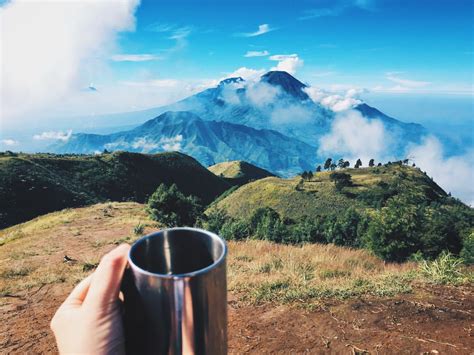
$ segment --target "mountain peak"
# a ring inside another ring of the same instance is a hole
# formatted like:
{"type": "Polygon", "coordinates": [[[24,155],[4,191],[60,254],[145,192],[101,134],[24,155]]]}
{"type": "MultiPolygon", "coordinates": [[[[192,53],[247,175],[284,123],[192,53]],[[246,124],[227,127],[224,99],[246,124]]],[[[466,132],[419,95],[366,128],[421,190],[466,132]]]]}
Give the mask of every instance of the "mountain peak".
{"type": "Polygon", "coordinates": [[[240,83],[246,81],[241,77],[232,77],[224,79],[219,82],[219,86],[227,85],[229,84],[240,83]]]}
{"type": "Polygon", "coordinates": [[[307,86],[301,82],[294,77],[286,71],[270,71],[261,77],[261,81],[270,84],[274,86],[279,86],[285,92],[296,98],[303,100],[309,99],[308,95],[302,90],[307,86]]]}

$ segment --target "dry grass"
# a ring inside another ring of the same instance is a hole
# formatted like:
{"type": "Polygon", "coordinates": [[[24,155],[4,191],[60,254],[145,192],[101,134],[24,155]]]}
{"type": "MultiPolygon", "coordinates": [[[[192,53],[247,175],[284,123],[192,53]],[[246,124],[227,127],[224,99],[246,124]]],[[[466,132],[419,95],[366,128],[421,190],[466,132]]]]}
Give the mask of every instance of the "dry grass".
{"type": "MultiPolygon", "coordinates": [[[[393,264],[386,263],[366,251],[328,245],[316,244],[300,246],[281,245],[264,241],[250,240],[245,242],[229,242],[228,273],[229,290],[243,303],[255,303],[270,302],[315,305],[323,298],[345,298],[365,295],[388,296],[411,291],[414,283],[427,281],[415,263],[393,264]]],[[[18,295],[48,284],[63,284],[69,288],[95,269],[102,255],[119,243],[130,243],[137,239],[141,233],[146,234],[158,228],[146,216],[143,205],[132,203],[111,203],[58,212],[0,231],[0,239],[15,233],[20,237],[7,240],[0,248],[0,295],[18,295]],[[64,262],[63,255],[73,258],[73,262],[64,262]]]]}
{"type": "Polygon", "coordinates": [[[387,264],[363,250],[357,250],[329,245],[316,244],[300,246],[280,245],[264,241],[251,240],[246,242],[229,242],[229,288],[241,296],[246,302],[255,303],[273,301],[286,303],[287,302],[311,303],[323,298],[344,298],[366,294],[381,296],[387,296],[411,291],[411,283],[415,276],[417,267],[415,263],[395,264],[387,264]]]}
{"type": "Polygon", "coordinates": [[[140,226],[139,230],[144,233],[150,232],[154,224],[147,216],[142,205],[135,203],[106,203],[82,208],[65,210],[48,214],[18,225],[0,231],[0,295],[14,295],[18,293],[26,292],[30,289],[53,283],[66,283],[73,284],[84,277],[95,268],[103,254],[118,244],[125,242],[132,242],[139,236],[134,233],[135,227],[140,226]],[[66,254],[75,261],[65,263],[63,258],[66,254]]]}

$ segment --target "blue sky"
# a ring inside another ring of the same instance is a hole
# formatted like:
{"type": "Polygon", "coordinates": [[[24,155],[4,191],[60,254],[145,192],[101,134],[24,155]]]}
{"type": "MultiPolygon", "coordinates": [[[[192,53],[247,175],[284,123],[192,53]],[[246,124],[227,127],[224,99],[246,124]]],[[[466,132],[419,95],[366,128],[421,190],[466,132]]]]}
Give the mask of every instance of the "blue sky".
{"type": "Polygon", "coordinates": [[[450,1],[213,1],[144,1],[136,9],[136,32],[121,33],[116,54],[131,55],[150,54],[149,60],[137,62],[122,61],[111,64],[117,79],[134,80],[140,76],[181,79],[222,77],[240,67],[271,69],[276,64],[269,59],[271,55],[295,54],[304,62],[295,75],[311,84],[329,85],[356,85],[382,91],[396,90],[397,86],[419,92],[466,93],[472,89],[474,56],[473,51],[473,2],[461,0],[450,1]],[[266,53],[270,56],[243,57],[249,51],[266,53]],[[265,24],[269,31],[258,34],[258,27],[265,24]]]}
{"type": "Polygon", "coordinates": [[[109,113],[134,111],[171,103],[216,84],[222,78],[232,76],[257,77],[266,71],[276,68],[288,71],[307,84],[334,92],[356,89],[368,103],[397,118],[425,123],[430,120],[459,125],[469,123],[473,116],[474,11],[472,0],[391,1],[385,0],[238,0],[204,1],[184,0],[144,0],[24,2],[14,0],[0,2],[0,13],[2,20],[3,102],[0,112],[3,129],[33,127],[68,124],[74,129],[83,122],[64,121],[64,117],[96,116],[109,113]],[[424,102],[422,111],[419,102],[424,102]]]}

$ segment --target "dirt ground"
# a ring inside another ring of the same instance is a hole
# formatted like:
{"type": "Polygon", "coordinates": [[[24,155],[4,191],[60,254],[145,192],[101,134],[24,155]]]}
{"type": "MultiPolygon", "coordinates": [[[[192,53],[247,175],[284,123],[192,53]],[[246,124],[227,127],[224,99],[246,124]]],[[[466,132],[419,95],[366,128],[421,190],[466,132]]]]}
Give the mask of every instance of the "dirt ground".
{"type": "MultiPolygon", "coordinates": [[[[237,294],[229,293],[229,353],[275,353],[408,354],[474,354],[473,316],[474,302],[474,286],[434,286],[420,285],[412,293],[389,298],[366,297],[342,301],[338,300],[326,300],[311,309],[293,305],[264,304],[258,306],[245,304],[237,294]]],[[[70,291],[77,280],[85,276],[84,265],[94,264],[102,254],[114,247],[112,241],[121,242],[123,238],[139,221],[146,219],[136,204],[121,205],[110,209],[99,207],[91,214],[59,215],[38,226],[31,224],[23,228],[21,237],[0,246],[1,295],[0,300],[0,354],[52,353],[56,351],[54,340],[49,328],[49,322],[56,309],[70,291]],[[75,265],[63,262],[64,254],[88,262],[75,265]],[[13,266],[18,268],[28,268],[29,272],[5,273],[13,266]],[[47,271],[49,277],[36,285],[35,280],[47,271]]]]}

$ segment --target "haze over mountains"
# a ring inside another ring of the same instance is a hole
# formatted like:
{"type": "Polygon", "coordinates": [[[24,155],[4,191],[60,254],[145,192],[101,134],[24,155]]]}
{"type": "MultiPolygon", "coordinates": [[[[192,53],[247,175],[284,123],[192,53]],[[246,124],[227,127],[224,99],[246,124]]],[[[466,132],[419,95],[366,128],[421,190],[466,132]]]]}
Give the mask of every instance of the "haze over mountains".
{"type": "Polygon", "coordinates": [[[314,167],[316,163],[326,157],[318,153],[319,140],[330,131],[338,111],[353,109],[357,113],[369,121],[378,120],[388,132],[399,139],[391,143],[390,154],[402,157],[403,151],[407,143],[418,143],[426,131],[421,125],[402,122],[388,116],[354,98],[344,99],[332,97],[338,107],[319,101],[316,92],[286,72],[280,71],[271,71],[254,81],[246,81],[240,77],[230,78],[221,81],[216,87],[208,89],[174,104],[140,112],[141,116],[149,115],[151,119],[134,129],[106,135],[74,133],[69,139],[51,146],[50,150],[57,153],[94,153],[101,152],[105,149],[109,151],[122,150],[151,153],[166,151],[181,151],[194,157],[206,166],[229,160],[244,160],[283,176],[289,176],[314,167]]]}

